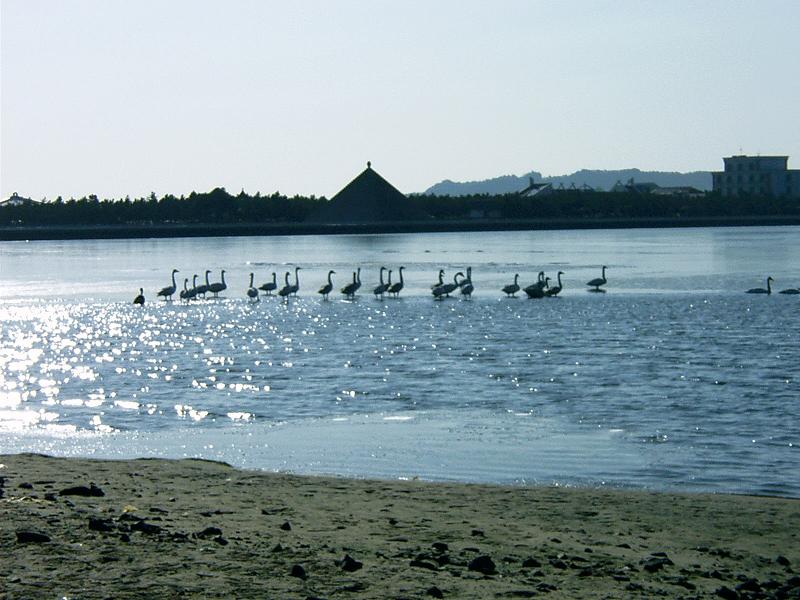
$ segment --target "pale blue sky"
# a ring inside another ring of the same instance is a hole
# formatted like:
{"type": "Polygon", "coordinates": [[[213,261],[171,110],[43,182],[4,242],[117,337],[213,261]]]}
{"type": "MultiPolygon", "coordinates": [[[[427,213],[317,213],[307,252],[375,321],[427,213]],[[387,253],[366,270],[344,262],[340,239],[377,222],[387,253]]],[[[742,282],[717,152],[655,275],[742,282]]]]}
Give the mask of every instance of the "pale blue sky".
{"type": "Polygon", "coordinates": [[[652,1],[402,1],[0,0],[1,51],[0,196],[16,191],[31,198],[91,195],[106,197],[181,194],[223,186],[233,192],[333,195],[365,166],[367,160],[403,192],[418,192],[443,179],[470,180],[537,170],[552,176],[583,168],[628,168],[689,171],[722,169],[721,157],[740,152],[790,155],[790,167],[800,168],[800,3],[795,0],[674,2],[652,1]]]}

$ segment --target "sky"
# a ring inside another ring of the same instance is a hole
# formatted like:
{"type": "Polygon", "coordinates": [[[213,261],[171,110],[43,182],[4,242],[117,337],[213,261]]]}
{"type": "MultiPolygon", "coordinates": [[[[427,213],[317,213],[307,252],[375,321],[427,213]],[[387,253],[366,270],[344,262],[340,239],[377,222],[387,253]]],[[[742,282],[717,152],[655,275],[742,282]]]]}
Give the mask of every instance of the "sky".
{"type": "Polygon", "coordinates": [[[420,192],[443,179],[463,181],[536,171],[558,176],[583,168],[677,171],[722,170],[722,157],[740,153],[790,155],[789,168],[800,168],[800,78],[798,74],[800,3],[795,0],[734,1],[588,0],[584,1],[364,0],[215,0],[0,0],[0,198],[15,192],[35,199],[95,195],[106,198],[177,195],[223,187],[230,191],[332,196],[367,166],[366,161],[404,193],[420,192]]]}

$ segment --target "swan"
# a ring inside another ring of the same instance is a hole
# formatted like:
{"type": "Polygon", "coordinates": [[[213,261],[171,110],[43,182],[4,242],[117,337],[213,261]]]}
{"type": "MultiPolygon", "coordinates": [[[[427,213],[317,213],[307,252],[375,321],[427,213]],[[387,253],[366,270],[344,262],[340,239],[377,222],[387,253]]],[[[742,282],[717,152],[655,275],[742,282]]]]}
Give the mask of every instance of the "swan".
{"type": "Polygon", "coordinates": [[[184,285],[183,290],[180,291],[180,298],[183,300],[188,300],[188,299],[187,295],[189,291],[188,288],[188,278],[184,278],[184,285]]]}
{"type": "Polygon", "coordinates": [[[358,267],[357,269],[356,282],[356,286],[354,291],[353,294],[362,286],[361,278],[360,277],[361,267],[358,267]]]}
{"type": "Polygon", "coordinates": [[[607,283],[606,279],[605,274],[607,268],[604,264],[602,267],[602,274],[600,278],[593,279],[585,284],[589,286],[596,288],[589,291],[600,291],[599,287],[607,283]]]}
{"type": "Polygon", "coordinates": [[[454,276],[453,283],[449,283],[438,286],[432,290],[433,296],[437,299],[444,297],[449,297],[449,294],[459,287],[458,276],[464,277],[464,274],[461,272],[457,272],[454,276]]]}
{"type": "Polygon", "coordinates": [[[193,276],[193,287],[186,291],[185,299],[190,300],[196,298],[197,294],[197,288],[196,281],[199,275],[195,274],[193,276]]]}
{"type": "Polygon", "coordinates": [[[471,283],[471,267],[467,267],[466,272],[466,276],[461,279],[458,284],[460,288],[467,284],[471,283]]]}
{"type": "Polygon", "coordinates": [[[441,269],[440,268],[438,275],[438,281],[430,286],[432,290],[433,289],[441,286],[444,285],[443,278],[445,271],[441,269]]]}
{"type": "Polygon", "coordinates": [[[133,303],[133,304],[140,305],[144,305],[145,303],[145,298],[143,294],[143,288],[139,288],[139,294],[134,298],[133,303]]]}
{"type": "Polygon", "coordinates": [[[399,273],[400,280],[389,287],[388,292],[396,298],[399,297],[400,292],[404,286],[403,271],[405,267],[404,266],[400,266],[398,271],[399,273]]]}
{"type": "Polygon", "coordinates": [[[272,274],[272,281],[263,284],[258,288],[266,293],[264,295],[271,295],[273,291],[277,289],[276,273],[274,271],[272,274]]]}
{"type": "Polygon", "coordinates": [[[161,289],[157,294],[157,296],[163,296],[165,300],[172,300],[172,295],[176,292],[176,287],[175,274],[180,271],[176,269],[172,269],[172,284],[161,289]]]}
{"type": "Polygon", "coordinates": [[[545,293],[546,281],[544,271],[540,271],[537,278],[536,282],[524,288],[524,290],[528,297],[536,299],[544,297],[545,293]]]}
{"type": "Polygon", "coordinates": [[[523,290],[529,298],[534,299],[544,298],[545,290],[547,283],[545,276],[544,271],[540,271],[536,282],[528,286],[523,290]]]}
{"type": "Polygon", "coordinates": [[[753,288],[746,291],[746,293],[753,294],[772,294],[771,286],[771,282],[774,281],[770,275],[767,279],[767,288],[753,288]]]}
{"type": "Polygon", "coordinates": [[[345,295],[346,297],[351,299],[354,298],[355,292],[358,289],[357,274],[356,272],[353,272],[353,281],[341,288],[341,293],[345,295]]]}
{"type": "Polygon", "coordinates": [[[287,271],[285,274],[285,285],[278,291],[278,295],[287,299],[291,292],[293,286],[289,282],[290,272],[287,271]]]}
{"type": "Polygon", "coordinates": [[[800,294],[800,289],[796,288],[790,288],[788,289],[782,290],[778,293],[782,294],[786,294],[795,295],[800,294]]]}
{"type": "Polygon", "coordinates": [[[502,291],[507,294],[508,297],[515,297],[515,292],[519,291],[520,287],[518,283],[519,274],[517,273],[514,277],[514,284],[509,284],[503,287],[502,291]]]}
{"type": "Polygon", "coordinates": [[[301,271],[301,267],[295,267],[295,281],[293,285],[291,287],[290,293],[295,296],[296,296],[298,291],[299,291],[299,280],[298,273],[300,269],[301,271]]]}
{"type": "Polygon", "coordinates": [[[258,290],[255,288],[253,283],[254,279],[254,273],[250,272],[250,281],[249,286],[246,292],[247,296],[249,297],[251,302],[259,302],[259,297],[258,290]]]}
{"type": "Polygon", "coordinates": [[[208,291],[210,286],[209,279],[210,270],[205,270],[205,284],[202,284],[196,288],[197,290],[197,295],[202,295],[205,299],[205,295],[208,291]]]}
{"type": "Polygon", "coordinates": [[[218,297],[218,294],[228,288],[225,281],[225,272],[224,268],[221,272],[221,282],[217,282],[210,284],[208,290],[214,294],[214,297],[218,297]]]}
{"type": "Polygon", "coordinates": [[[317,292],[322,295],[326,301],[330,292],[332,291],[333,287],[331,276],[336,273],[334,270],[329,270],[327,278],[327,283],[321,287],[317,292]]]}
{"type": "Polygon", "coordinates": [[[384,294],[387,290],[390,284],[384,283],[383,277],[383,273],[386,269],[386,267],[382,266],[380,268],[379,281],[381,282],[374,288],[373,292],[375,296],[379,296],[382,300],[384,294]]]}
{"type": "Polygon", "coordinates": [[[561,275],[564,274],[562,271],[558,271],[557,277],[558,281],[558,285],[552,287],[545,290],[545,295],[549,297],[553,297],[558,295],[562,291],[563,287],[562,281],[561,279],[561,275]]]}
{"type": "Polygon", "coordinates": [[[474,288],[471,278],[471,273],[472,269],[471,266],[467,268],[466,273],[466,277],[459,282],[460,289],[460,293],[467,298],[471,298],[474,288]]]}
{"type": "Polygon", "coordinates": [[[527,295],[530,299],[539,299],[545,297],[545,290],[542,288],[534,284],[525,288],[524,290],[527,295]]]}

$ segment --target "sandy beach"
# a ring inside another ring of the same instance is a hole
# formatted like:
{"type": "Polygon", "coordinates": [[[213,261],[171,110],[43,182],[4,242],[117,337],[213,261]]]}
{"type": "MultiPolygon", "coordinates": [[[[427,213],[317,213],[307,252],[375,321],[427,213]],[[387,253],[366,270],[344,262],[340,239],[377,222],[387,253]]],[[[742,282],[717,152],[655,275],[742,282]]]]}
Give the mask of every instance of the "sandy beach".
{"type": "Polygon", "coordinates": [[[153,460],[107,461],[24,455],[0,456],[0,598],[524,598],[800,598],[800,500],[778,498],[545,487],[519,487],[341,479],[243,471],[224,464],[200,460],[153,460]]]}

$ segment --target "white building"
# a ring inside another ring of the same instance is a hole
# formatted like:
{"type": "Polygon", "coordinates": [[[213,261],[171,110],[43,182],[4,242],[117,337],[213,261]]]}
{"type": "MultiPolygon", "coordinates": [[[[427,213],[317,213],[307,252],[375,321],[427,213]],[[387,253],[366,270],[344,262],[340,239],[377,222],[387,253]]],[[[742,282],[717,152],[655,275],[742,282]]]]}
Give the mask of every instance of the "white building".
{"type": "Polygon", "coordinates": [[[21,197],[16,191],[10,197],[4,200],[0,200],[0,206],[27,206],[40,203],[36,201],[28,198],[21,197]]]}
{"type": "Polygon", "coordinates": [[[800,170],[788,170],[788,156],[752,156],[739,155],[724,158],[724,172],[712,172],[713,190],[724,197],[747,196],[756,196],[778,198],[795,198],[800,197],[800,170]]]}

